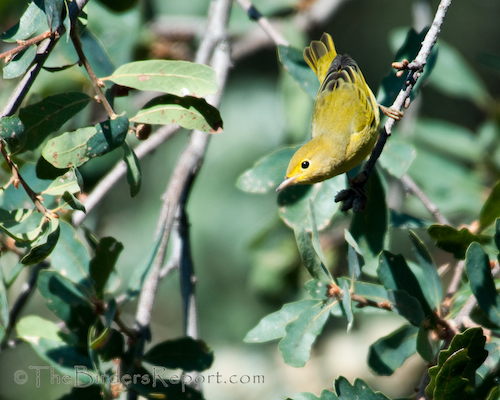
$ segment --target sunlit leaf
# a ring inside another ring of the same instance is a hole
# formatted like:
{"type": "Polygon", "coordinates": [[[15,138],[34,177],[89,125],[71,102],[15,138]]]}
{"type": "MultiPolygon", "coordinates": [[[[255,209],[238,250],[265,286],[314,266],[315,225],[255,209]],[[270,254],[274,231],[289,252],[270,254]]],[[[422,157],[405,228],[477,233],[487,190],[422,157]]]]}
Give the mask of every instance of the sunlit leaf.
{"type": "Polygon", "coordinates": [[[156,98],[148,102],[130,121],[151,124],[159,124],[163,125],[176,123],[187,129],[196,129],[208,133],[218,133],[222,132],[222,121],[219,111],[214,107],[207,103],[205,99],[189,96],[182,97],[171,95],[165,95],[156,98]]]}
{"type": "Polygon", "coordinates": [[[112,75],[105,78],[101,78],[102,81],[110,80],[117,84],[141,90],[147,90],[160,91],[178,96],[182,96],[189,95],[197,97],[201,97],[215,93],[218,89],[216,81],[215,71],[208,66],[185,61],[157,60],[150,60],[146,61],[137,61],[120,66],[112,75]]]}
{"type": "Polygon", "coordinates": [[[16,54],[3,69],[3,79],[11,79],[16,78],[20,76],[25,73],[32,63],[35,58],[37,50],[37,46],[33,45],[23,51],[16,54]]]}
{"type": "Polygon", "coordinates": [[[258,325],[248,332],[244,339],[245,342],[250,343],[256,343],[265,342],[281,338],[286,334],[286,326],[293,321],[305,310],[322,303],[322,301],[314,300],[303,300],[295,302],[284,304],[281,310],[268,315],[261,320],[258,325]]]}

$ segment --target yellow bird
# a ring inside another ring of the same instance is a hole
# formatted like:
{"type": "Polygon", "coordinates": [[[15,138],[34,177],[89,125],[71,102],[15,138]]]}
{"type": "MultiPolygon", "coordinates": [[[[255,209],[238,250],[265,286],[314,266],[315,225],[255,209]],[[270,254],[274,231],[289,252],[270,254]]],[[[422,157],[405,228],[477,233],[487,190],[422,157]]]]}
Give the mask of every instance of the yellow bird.
{"type": "Polygon", "coordinates": [[[374,95],[366,83],[362,73],[355,61],[347,55],[337,54],[331,36],[324,32],[320,41],[313,41],[304,51],[304,59],[315,73],[321,83],[314,106],[311,131],[312,139],[298,150],[291,159],[287,169],[285,180],[278,186],[277,191],[294,184],[310,184],[322,181],[348,171],[362,162],[371,152],[376,142],[380,117],[378,105],[374,95]]]}

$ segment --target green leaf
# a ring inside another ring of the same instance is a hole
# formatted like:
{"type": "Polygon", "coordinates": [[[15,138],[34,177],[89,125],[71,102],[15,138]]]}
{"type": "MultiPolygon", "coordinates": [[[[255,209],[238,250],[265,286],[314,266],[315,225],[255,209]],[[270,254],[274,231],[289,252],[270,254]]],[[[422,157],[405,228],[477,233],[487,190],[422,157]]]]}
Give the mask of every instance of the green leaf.
{"type": "Polygon", "coordinates": [[[71,281],[55,271],[46,270],[40,272],[37,282],[37,286],[46,303],[47,308],[53,312],[57,317],[64,321],[67,328],[77,336],[79,345],[86,345],[90,326],[94,324],[96,317],[91,301],[91,295],[88,289],[71,281]]]}
{"type": "Polygon", "coordinates": [[[324,389],[319,397],[312,393],[308,392],[304,392],[295,394],[292,398],[288,398],[285,400],[338,400],[338,398],[336,394],[332,391],[325,389],[324,389]]]}
{"type": "Polygon", "coordinates": [[[303,227],[297,224],[294,229],[297,245],[301,256],[302,262],[309,272],[312,277],[317,280],[326,284],[334,282],[328,270],[321,260],[314,247],[309,235],[303,227]]]}
{"type": "Polygon", "coordinates": [[[93,383],[90,376],[81,372],[86,368],[85,372],[89,374],[95,374],[88,357],[80,353],[70,344],[64,339],[65,335],[54,323],[36,316],[28,316],[21,319],[16,326],[17,333],[20,338],[30,344],[33,349],[42,359],[61,373],[69,375],[74,379],[76,375],[76,368],[80,372],[79,376],[81,380],[79,384],[83,386],[93,383]]]}
{"type": "Polygon", "coordinates": [[[44,0],[44,6],[49,28],[53,32],[57,30],[61,24],[62,20],[61,20],[64,4],[64,0],[44,0]]]}
{"type": "Polygon", "coordinates": [[[308,66],[303,57],[303,53],[299,50],[289,46],[278,45],[278,57],[284,69],[292,76],[302,89],[314,99],[315,99],[319,89],[320,83],[314,71],[308,66]]]}
{"type": "Polygon", "coordinates": [[[407,214],[397,212],[391,209],[390,210],[390,226],[400,228],[406,229],[427,228],[432,223],[430,222],[407,214]]]}
{"type": "Polygon", "coordinates": [[[128,120],[126,116],[122,115],[113,120],[108,120],[96,125],[95,127],[88,127],[79,129],[73,132],[67,132],[49,141],[42,152],[42,156],[50,163],[56,167],[60,168],[75,167],[81,166],[91,158],[103,155],[121,146],[125,139],[128,129],[128,120]]]}
{"type": "Polygon", "coordinates": [[[348,281],[344,281],[342,288],[343,295],[342,300],[342,305],[347,318],[348,325],[347,326],[347,331],[348,333],[351,329],[353,324],[353,319],[354,321],[351,302],[351,297],[349,291],[349,286],[347,282],[348,281]]]}
{"type": "MultiPolygon", "coordinates": [[[[396,255],[384,250],[380,256],[380,263],[377,269],[377,274],[383,285],[386,289],[396,291],[406,291],[408,295],[415,298],[421,306],[425,316],[432,316],[433,313],[423,293],[418,281],[406,262],[402,255],[396,255]]],[[[416,323],[418,327],[424,318],[416,323]]]]}
{"type": "Polygon", "coordinates": [[[96,125],[96,135],[93,135],[88,141],[86,151],[86,155],[90,158],[103,155],[121,146],[125,139],[129,126],[129,122],[124,112],[123,114],[113,119],[109,119],[96,125]]]}
{"type": "Polygon", "coordinates": [[[36,0],[31,2],[18,23],[5,32],[0,35],[0,39],[6,42],[15,42],[19,40],[27,39],[36,32],[39,27],[46,19],[42,0],[36,0]]]}
{"type": "Polygon", "coordinates": [[[469,246],[472,242],[481,242],[480,237],[471,233],[467,228],[463,228],[459,231],[452,227],[447,225],[431,225],[428,229],[428,235],[436,241],[436,246],[443,250],[453,254],[456,259],[464,259],[466,251],[469,246]]]}
{"type": "Polygon", "coordinates": [[[86,107],[92,98],[81,92],[69,92],[46,97],[42,101],[25,107],[20,109],[19,116],[25,127],[26,134],[29,139],[22,150],[34,150],[39,147],[50,134],[60,129],[62,125],[86,107]]]}
{"type": "Polygon", "coordinates": [[[60,235],[59,219],[54,218],[49,221],[48,228],[44,234],[33,243],[30,244],[30,249],[28,253],[21,259],[21,262],[26,265],[36,264],[42,261],[50,255],[57,243],[60,235]]]}
{"type": "Polygon", "coordinates": [[[422,309],[421,305],[417,299],[409,294],[404,290],[388,290],[387,295],[392,307],[397,314],[403,317],[408,320],[411,324],[417,327],[421,325],[425,319],[425,315],[422,309]]]}
{"type": "Polygon", "coordinates": [[[36,213],[32,210],[22,209],[11,211],[0,209],[0,228],[8,235],[18,242],[33,242],[40,234],[44,225],[43,215],[36,213]]]}
{"type": "Polygon", "coordinates": [[[212,68],[202,64],[198,64],[186,61],[149,60],[129,63],[121,66],[110,76],[100,79],[104,81],[110,80],[117,84],[141,90],[148,90],[159,91],[176,95],[181,96],[189,95],[197,97],[203,97],[209,94],[214,94],[218,89],[215,72],[212,68]]]}
{"type": "Polygon", "coordinates": [[[310,356],[311,347],[316,338],[321,332],[330,314],[332,308],[335,302],[327,303],[320,301],[317,304],[307,308],[299,314],[297,318],[290,322],[286,327],[286,334],[279,344],[279,349],[282,353],[283,359],[288,365],[295,367],[303,367],[310,356]]]}
{"type": "Polygon", "coordinates": [[[440,154],[450,156],[458,160],[470,163],[480,162],[484,157],[484,150],[482,146],[477,134],[463,126],[440,119],[425,119],[423,118],[418,120],[415,126],[413,134],[413,139],[415,143],[423,147],[439,152],[440,154]],[[453,146],[449,145],[453,142],[453,146]]]}
{"type": "Polygon", "coordinates": [[[33,45],[22,51],[16,54],[3,69],[3,79],[11,79],[16,78],[24,74],[31,65],[36,56],[37,50],[37,45],[33,45]]]}
{"type": "Polygon", "coordinates": [[[123,159],[126,164],[127,168],[127,181],[129,185],[130,189],[130,193],[131,197],[135,197],[139,192],[141,187],[142,179],[142,175],[139,160],[133,150],[125,140],[122,145],[123,153],[124,151],[123,159]]]}
{"type": "Polygon", "coordinates": [[[267,193],[275,190],[277,186],[281,183],[285,175],[288,164],[293,155],[301,145],[296,145],[292,146],[286,147],[277,150],[263,157],[256,162],[251,169],[249,169],[239,176],[236,183],[236,187],[243,191],[251,193],[267,193]]]}
{"type": "Polygon", "coordinates": [[[58,168],[79,167],[89,160],[87,154],[87,144],[91,137],[97,134],[95,127],[85,127],[72,132],[68,132],[53,139],[49,140],[42,152],[42,156],[51,164],[58,168]]]}
{"type": "Polygon", "coordinates": [[[365,400],[389,400],[386,396],[379,392],[374,392],[363,380],[359,379],[355,379],[353,385],[350,384],[348,380],[344,377],[340,376],[335,382],[335,389],[338,396],[339,400],[352,400],[356,399],[365,400]]]}
{"type": "Polygon", "coordinates": [[[120,254],[123,249],[123,244],[110,237],[106,237],[101,239],[96,249],[94,258],[90,262],[90,276],[94,281],[94,287],[97,298],[102,298],[106,284],[120,254]]]}
{"type": "Polygon", "coordinates": [[[418,237],[415,232],[410,230],[410,239],[412,243],[414,253],[418,261],[422,274],[422,279],[417,279],[428,303],[433,310],[439,310],[443,295],[442,291],[442,287],[436,267],[429,252],[422,241],[418,237]]]}
{"type": "Polygon", "coordinates": [[[388,231],[389,215],[385,197],[385,192],[380,175],[375,169],[368,182],[367,189],[368,201],[367,206],[365,211],[358,213],[353,216],[349,230],[353,238],[358,244],[364,259],[365,264],[362,271],[373,276],[378,265],[378,259],[380,252],[388,247],[388,231]]]}
{"type": "Polygon", "coordinates": [[[480,220],[479,218],[480,226],[480,230],[483,230],[493,223],[500,215],[500,180],[495,185],[483,206],[480,213],[480,220]]]}
{"type": "Polygon", "coordinates": [[[83,51],[96,76],[103,76],[111,74],[115,70],[115,66],[110,58],[110,55],[99,38],[93,33],[91,29],[87,26],[80,37],[83,51]]]}
{"type": "Polygon", "coordinates": [[[416,353],[416,341],[419,328],[409,325],[404,325],[390,334],[378,340],[370,346],[368,357],[368,365],[373,372],[377,375],[386,376],[390,376],[412,355],[416,353]]]}
{"type": "MultiPolygon", "coordinates": [[[[358,281],[354,281],[354,293],[355,293],[369,300],[377,302],[389,302],[389,298],[386,289],[380,285],[372,283],[358,281]]],[[[339,281],[340,284],[340,278],[339,281]]]]}
{"type": "Polygon", "coordinates": [[[287,225],[293,228],[300,224],[308,230],[312,230],[309,214],[309,202],[313,203],[317,229],[321,230],[327,227],[335,213],[339,210],[340,204],[332,201],[336,194],[345,187],[344,177],[341,175],[313,185],[294,185],[281,190],[278,196],[278,201],[280,216],[287,225]]]}
{"type": "Polygon", "coordinates": [[[465,397],[467,390],[475,385],[475,372],[487,357],[488,353],[485,349],[485,343],[486,339],[483,335],[482,328],[470,328],[460,334],[455,335],[450,344],[449,348],[440,352],[438,356],[438,364],[429,369],[430,382],[426,389],[426,394],[433,399],[460,399],[465,397]]]}
{"type": "Polygon", "coordinates": [[[92,287],[89,280],[89,266],[90,258],[88,253],[84,246],[79,239],[73,227],[65,221],[60,221],[60,238],[51,255],[51,266],[62,275],[74,282],[82,284],[88,287],[92,287]]]}
{"type": "Polygon", "coordinates": [[[50,184],[48,188],[41,192],[42,195],[47,194],[55,196],[62,195],[65,193],[78,193],[82,191],[79,185],[76,170],[75,168],[71,168],[66,173],[60,176],[50,184]]]}
{"type": "MultiPolygon", "coordinates": [[[[427,28],[418,33],[414,29],[407,30],[405,28],[391,31],[391,38],[394,43],[396,40],[400,43],[404,40],[399,40],[400,37],[405,35],[404,42],[396,53],[394,59],[400,61],[404,59],[413,60],[421,49],[421,44],[429,28],[427,28]]],[[[378,102],[386,106],[391,106],[407,78],[407,74],[403,74],[400,78],[396,76],[396,72],[393,68],[389,74],[382,80],[382,84],[377,95],[378,102]]],[[[437,56],[438,51],[437,46],[434,46],[428,59],[422,74],[416,84],[411,93],[411,99],[415,98],[418,92],[419,88],[428,77],[433,75],[430,73],[433,71],[437,56]]]]}
{"type": "Polygon", "coordinates": [[[439,44],[439,54],[433,74],[430,76],[429,83],[446,95],[456,98],[463,98],[471,100],[479,106],[487,108],[491,98],[486,86],[481,78],[458,51],[458,50],[440,39],[439,44]]]}
{"type": "Polygon", "coordinates": [[[62,195],[62,199],[71,209],[76,210],[78,210],[83,212],[86,213],[86,210],[83,204],[72,194],[68,192],[66,192],[62,195]]]}
{"type": "Polygon", "coordinates": [[[18,117],[14,115],[9,117],[4,117],[0,119],[0,136],[2,137],[9,147],[9,154],[15,154],[25,145],[27,138],[26,132],[23,124],[18,117]]]}
{"type": "Polygon", "coordinates": [[[419,328],[417,339],[416,348],[419,355],[426,361],[431,363],[434,359],[434,349],[429,340],[428,336],[428,332],[425,327],[425,320],[419,328]]]}
{"type": "Polygon", "coordinates": [[[322,282],[319,281],[315,279],[311,279],[304,284],[304,286],[313,299],[326,300],[328,299],[328,285],[326,285],[322,282]]]}
{"type": "Polygon", "coordinates": [[[185,371],[202,371],[208,369],[212,364],[214,357],[213,352],[209,346],[201,340],[196,340],[190,337],[186,337],[173,340],[168,340],[160,343],[154,346],[145,353],[142,360],[155,365],[159,365],[171,369],[181,369],[185,371]]]}
{"type": "Polygon", "coordinates": [[[386,145],[379,159],[381,166],[390,174],[400,179],[407,171],[416,156],[416,151],[412,144],[390,140],[386,145]]]}
{"type": "MultiPolygon", "coordinates": [[[[0,344],[3,336],[2,333],[5,334],[5,332],[2,327],[7,327],[9,323],[10,318],[9,305],[8,306],[7,291],[3,279],[0,279],[0,328],[2,328],[0,332],[0,344]]],[[[1,270],[0,273],[1,275],[1,270]]]]}
{"type": "Polygon", "coordinates": [[[131,278],[128,284],[126,295],[127,300],[131,300],[135,298],[140,292],[143,286],[146,279],[151,271],[161,244],[163,235],[163,229],[157,236],[153,247],[150,251],[147,261],[135,268],[131,278]]]}
{"type": "MultiPolygon", "coordinates": [[[[316,219],[315,214],[313,202],[310,199],[309,204],[309,219],[311,227],[311,241],[314,249],[319,258],[322,262],[323,266],[326,266],[326,260],[323,254],[321,246],[320,239],[316,223],[316,219]]],[[[330,280],[334,280],[326,267],[325,267],[325,271],[330,279],[330,280]]]]}
{"type": "Polygon", "coordinates": [[[286,335],[286,326],[293,321],[297,319],[302,312],[307,309],[322,303],[322,301],[312,300],[302,300],[296,302],[284,304],[281,310],[268,315],[266,317],[262,318],[258,325],[249,332],[247,334],[243,340],[248,343],[258,343],[265,342],[281,338],[286,335]]]}
{"type": "Polygon", "coordinates": [[[479,243],[474,242],[469,247],[466,254],[465,267],[472,291],[478,302],[479,307],[483,310],[491,321],[498,326],[500,326],[500,296],[497,291],[493,279],[489,259],[482,247],[479,243]]]}
{"type": "Polygon", "coordinates": [[[196,129],[208,133],[218,133],[222,132],[222,120],[219,111],[214,107],[207,103],[205,99],[191,96],[187,96],[181,97],[173,95],[164,95],[149,101],[130,121],[149,124],[159,124],[163,125],[176,123],[187,129],[196,129]]]}

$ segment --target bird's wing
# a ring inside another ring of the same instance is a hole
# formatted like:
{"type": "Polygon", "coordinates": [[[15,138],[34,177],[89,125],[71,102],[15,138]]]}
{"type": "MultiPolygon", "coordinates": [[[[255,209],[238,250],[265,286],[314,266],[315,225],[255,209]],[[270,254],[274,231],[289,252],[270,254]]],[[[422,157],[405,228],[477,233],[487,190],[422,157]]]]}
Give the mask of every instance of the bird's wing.
{"type": "Polygon", "coordinates": [[[326,73],[317,97],[314,111],[312,133],[313,137],[320,135],[331,137],[336,144],[344,143],[346,147],[351,139],[349,135],[359,133],[368,127],[375,129],[379,122],[379,112],[375,97],[367,85],[361,72],[355,61],[347,55],[337,55],[332,62],[326,73]]]}

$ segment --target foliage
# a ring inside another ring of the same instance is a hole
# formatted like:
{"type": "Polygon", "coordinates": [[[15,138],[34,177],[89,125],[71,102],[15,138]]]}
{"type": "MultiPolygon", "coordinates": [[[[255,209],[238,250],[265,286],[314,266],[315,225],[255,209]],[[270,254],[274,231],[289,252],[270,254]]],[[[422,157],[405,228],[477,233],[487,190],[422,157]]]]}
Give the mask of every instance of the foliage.
{"type": "MultiPolygon", "coordinates": [[[[148,175],[136,139],[145,140],[164,126],[197,130],[192,136],[223,132],[222,115],[209,99],[223,91],[224,82],[217,82],[218,72],[207,65],[186,60],[196,40],[183,47],[184,54],[172,60],[154,59],[144,42],[153,41],[141,2],[102,0],[95,13],[75,11],[75,3],[64,0],[35,0],[28,5],[15,25],[2,34],[2,50],[22,46],[8,57],[2,75],[7,89],[0,96],[6,104],[0,119],[0,149],[2,153],[0,204],[0,352],[17,351],[22,340],[44,363],[82,387],[61,397],[103,399],[139,395],[148,398],[203,399],[200,387],[174,380],[176,369],[187,378],[208,370],[214,362],[214,353],[206,341],[190,336],[188,312],[193,305],[193,273],[186,205],[198,210],[189,194],[196,172],[185,180],[171,232],[163,224],[152,239],[148,239],[148,255],[125,280],[119,273],[127,248],[118,238],[100,234],[99,224],[78,227],[73,218],[95,205],[85,201],[95,182],[92,170],[100,177],[112,169],[108,164],[122,160],[131,197],[141,205],[140,195],[151,178],[158,187],[158,176],[148,175]],[[121,316],[126,307],[148,295],[148,279],[156,274],[159,259],[179,270],[183,308],[183,334],[158,340],[147,324],[128,327],[121,316]],[[38,79],[33,69],[38,65],[46,40],[52,40],[51,54],[38,79]],[[30,293],[35,292],[46,314],[25,313],[30,293]],[[156,377],[159,369],[168,386],[128,377],[156,377]],[[119,367],[121,384],[94,376],[113,376],[119,367]],[[17,89],[31,76],[30,92],[17,89]],[[77,72],[80,64],[87,67],[88,76],[77,72]],[[27,290],[15,294],[25,278],[27,290]],[[7,101],[6,91],[19,101],[7,101]],[[138,28],[128,36],[129,25],[138,28]]],[[[277,340],[283,362],[295,368],[307,368],[319,337],[334,339],[331,326],[344,322],[349,333],[369,314],[396,315],[402,324],[382,338],[372,334],[366,363],[375,376],[392,376],[410,358],[418,358],[429,380],[423,379],[418,393],[432,399],[492,399],[498,397],[500,313],[499,272],[500,236],[500,144],[497,111],[490,88],[452,45],[441,39],[433,49],[411,95],[412,108],[429,88],[444,97],[464,101],[482,111],[481,121],[474,127],[436,117],[411,116],[395,127],[365,188],[368,199],[366,210],[356,214],[343,213],[334,199],[359,170],[312,185],[288,187],[277,195],[276,217],[253,242],[255,275],[265,297],[281,308],[263,317],[243,340],[250,344],[277,340]],[[407,185],[408,179],[415,182],[422,195],[407,185]],[[411,196],[394,200],[405,188],[411,196]]],[[[216,193],[220,176],[235,178],[241,201],[258,202],[256,194],[270,196],[283,178],[290,156],[298,149],[296,127],[287,127],[288,132],[273,149],[236,177],[236,169],[226,168],[201,176],[216,193]]],[[[302,45],[276,45],[277,63],[288,75],[281,76],[283,96],[291,122],[305,114],[320,85],[302,57],[302,45]]],[[[358,377],[351,383],[342,375],[318,396],[304,391],[288,398],[298,400],[389,399],[358,377]]],[[[396,60],[414,60],[427,33],[405,28],[389,34],[396,60]]],[[[392,71],[382,81],[377,98],[388,107],[409,78],[392,71]]],[[[260,10],[291,22],[298,1],[255,2],[260,10]]],[[[231,19],[234,32],[249,31],[253,25],[235,12],[231,19]]],[[[215,283],[240,288],[227,270],[215,283]]],[[[305,33],[287,25],[297,44],[307,40],[305,33]]],[[[228,147],[221,154],[232,162],[241,155],[228,147]]],[[[183,163],[190,154],[184,152],[176,170],[191,170],[183,163]]],[[[189,7],[181,2],[164,2],[163,7],[189,7]]],[[[242,105],[234,102],[239,107],[235,118],[243,126],[242,105]]],[[[155,218],[162,222],[175,213],[170,210],[155,218]]],[[[199,166],[203,161],[205,148],[197,150],[199,166]]],[[[256,8],[249,12],[252,20],[260,15],[256,8]]],[[[133,220],[134,212],[120,217],[133,220]]],[[[158,51],[176,47],[164,44],[158,51]]],[[[231,238],[231,252],[238,248],[231,238]]],[[[221,304],[231,307],[225,296],[221,304]]],[[[273,124],[261,116],[259,122],[273,124]]]]}

